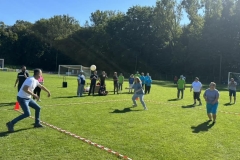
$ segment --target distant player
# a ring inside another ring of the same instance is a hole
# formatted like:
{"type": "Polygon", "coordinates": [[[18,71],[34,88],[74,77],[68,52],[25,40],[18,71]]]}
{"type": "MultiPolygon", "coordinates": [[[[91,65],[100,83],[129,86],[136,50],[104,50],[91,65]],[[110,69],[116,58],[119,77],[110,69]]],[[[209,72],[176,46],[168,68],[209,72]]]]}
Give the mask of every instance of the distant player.
{"type": "Polygon", "coordinates": [[[122,87],[124,82],[124,77],[122,73],[121,72],[118,78],[119,91],[122,91],[122,87]]]}
{"type": "Polygon", "coordinates": [[[119,88],[118,83],[118,79],[117,72],[114,72],[113,78],[114,88],[114,93],[115,95],[115,91],[118,95],[118,90],[119,88]]]}
{"type": "Polygon", "coordinates": [[[137,79],[136,77],[132,88],[134,89],[134,95],[132,96],[133,106],[134,107],[136,107],[137,106],[136,99],[137,98],[139,97],[140,99],[140,101],[144,108],[144,110],[148,110],[144,101],[144,93],[140,78],[138,76],[137,79]]]}
{"type": "Polygon", "coordinates": [[[106,71],[102,71],[102,73],[99,77],[100,81],[100,86],[104,86],[105,84],[105,79],[108,78],[106,73],[104,72],[106,71]]]}
{"type": "Polygon", "coordinates": [[[232,100],[232,95],[234,98],[234,105],[236,102],[236,93],[237,81],[236,83],[232,77],[229,83],[228,84],[229,93],[230,101],[231,104],[232,100]]]}
{"type": "Polygon", "coordinates": [[[145,85],[145,77],[143,72],[142,72],[140,77],[139,77],[142,83],[142,87],[146,86],[145,85]]]}
{"type": "Polygon", "coordinates": [[[22,71],[18,73],[17,78],[15,82],[14,88],[15,86],[16,88],[17,83],[18,85],[18,93],[20,89],[25,80],[29,77],[29,74],[26,70],[26,66],[22,66],[22,71]]]}
{"type": "Polygon", "coordinates": [[[93,96],[95,91],[96,82],[98,78],[97,71],[94,71],[94,72],[90,77],[91,82],[89,91],[88,95],[89,97],[92,91],[93,96]]]}
{"type": "Polygon", "coordinates": [[[78,76],[77,81],[78,83],[77,96],[82,97],[83,95],[85,83],[85,77],[82,70],[81,72],[80,70],[80,74],[78,76]]]}
{"type": "Polygon", "coordinates": [[[196,77],[194,82],[192,84],[190,91],[191,92],[193,88],[193,94],[194,104],[192,105],[196,105],[196,100],[200,101],[199,102],[199,106],[201,106],[202,105],[200,97],[201,92],[202,88],[202,86],[201,82],[200,82],[198,77],[196,77]]]}
{"type": "Polygon", "coordinates": [[[180,91],[181,93],[181,99],[183,99],[185,87],[185,81],[183,77],[183,74],[182,76],[181,74],[180,79],[178,79],[177,84],[177,91],[178,89],[177,95],[178,100],[180,96],[180,91]]]}

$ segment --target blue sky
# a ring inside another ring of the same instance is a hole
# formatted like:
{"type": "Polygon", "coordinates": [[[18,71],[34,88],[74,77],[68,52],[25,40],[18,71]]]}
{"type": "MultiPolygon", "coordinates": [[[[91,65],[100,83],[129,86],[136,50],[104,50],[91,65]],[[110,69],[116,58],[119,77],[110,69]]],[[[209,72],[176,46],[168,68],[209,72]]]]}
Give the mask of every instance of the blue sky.
{"type": "MultiPolygon", "coordinates": [[[[117,10],[125,12],[134,5],[151,6],[155,5],[156,0],[0,0],[0,21],[3,21],[7,25],[13,25],[17,20],[21,20],[28,21],[33,23],[38,20],[42,18],[49,18],[55,15],[60,15],[67,14],[73,17],[80,22],[81,25],[85,23],[86,20],[89,20],[91,13],[97,10],[117,10]]],[[[188,19],[184,15],[184,21],[183,19],[182,24],[188,23],[188,19]]]]}

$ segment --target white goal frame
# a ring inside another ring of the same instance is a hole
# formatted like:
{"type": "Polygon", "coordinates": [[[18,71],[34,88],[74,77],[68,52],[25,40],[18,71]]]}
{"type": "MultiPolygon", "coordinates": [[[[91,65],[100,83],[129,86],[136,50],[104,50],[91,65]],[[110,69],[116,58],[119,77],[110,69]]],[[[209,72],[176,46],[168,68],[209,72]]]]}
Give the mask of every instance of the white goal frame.
{"type": "Polygon", "coordinates": [[[232,72],[228,72],[228,82],[226,83],[229,83],[231,78],[235,78],[233,79],[238,83],[236,84],[240,84],[240,76],[239,78],[240,74],[240,73],[232,72]],[[231,74],[239,75],[237,76],[233,76],[235,77],[231,76],[231,74]]]}
{"type": "Polygon", "coordinates": [[[91,75],[91,72],[90,67],[86,67],[81,65],[59,65],[58,70],[58,75],[61,76],[59,75],[69,76],[74,75],[72,76],[77,75],[79,74],[81,70],[84,71],[84,75],[89,76],[91,75]],[[66,74],[61,74],[61,67],[68,69],[66,70],[68,71],[64,73],[66,74]],[[72,74],[72,70],[76,70],[79,71],[75,74],[72,74]]]}
{"type": "Polygon", "coordinates": [[[4,59],[0,59],[0,61],[3,63],[0,63],[1,64],[0,67],[1,68],[3,69],[4,67],[4,59]]]}

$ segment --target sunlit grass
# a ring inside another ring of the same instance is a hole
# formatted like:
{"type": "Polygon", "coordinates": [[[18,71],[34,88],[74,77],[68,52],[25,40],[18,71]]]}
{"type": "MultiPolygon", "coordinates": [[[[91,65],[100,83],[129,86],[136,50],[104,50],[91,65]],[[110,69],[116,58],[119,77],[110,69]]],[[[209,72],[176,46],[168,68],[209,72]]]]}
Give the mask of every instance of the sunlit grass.
{"type": "MultiPolygon", "coordinates": [[[[153,85],[150,94],[145,96],[146,103],[149,110],[145,111],[138,100],[138,107],[132,109],[131,95],[125,89],[120,95],[115,95],[111,92],[106,97],[94,96],[76,97],[76,77],[71,77],[67,78],[68,88],[62,88],[62,78],[55,75],[50,75],[44,74],[45,84],[52,93],[52,98],[47,98],[46,93],[42,92],[42,102],[38,102],[42,107],[41,116],[41,120],[48,123],[69,131],[80,136],[107,147],[122,154],[134,159],[206,159],[239,159],[240,155],[238,151],[239,142],[238,129],[239,115],[218,112],[217,123],[213,126],[208,126],[204,123],[207,119],[204,106],[185,107],[193,103],[192,95],[186,87],[184,99],[175,101],[177,89],[173,85],[168,83],[164,86],[163,83],[153,85]]],[[[0,159],[100,159],[117,159],[116,156],[48,127],[41,129],[32,129],[33,120],[29,118],[23,120],[16,124],[15,128],[16,132],[11,134],[6,133],[7,129],[5,123],[20,114],[12,109],[16,100],[16,88],[12,88],[16,77],[16,73],[0,72],[1,83],[0,102],[0,113],[2,122],[0,126],[0,142],[2,146],[0,150],[0,159]]],[[[220,93],[220,100],[219,111],[225,111],[239,113],[240,111],[238,105],[225,106],[224,104],[228,102],[228,92],[222,87],[220,93]]],[[[113,87],[112,81],[107,81],[107,88],[110,92],[113,87]]],[[[124,88],[128,86],[126,82],[124,88]]]]}

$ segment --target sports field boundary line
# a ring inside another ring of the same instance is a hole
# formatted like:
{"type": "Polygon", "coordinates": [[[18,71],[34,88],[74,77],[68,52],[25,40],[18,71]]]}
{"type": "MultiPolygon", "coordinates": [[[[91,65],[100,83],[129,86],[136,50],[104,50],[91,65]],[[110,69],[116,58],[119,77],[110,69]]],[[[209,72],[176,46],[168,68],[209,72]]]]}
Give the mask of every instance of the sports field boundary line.
{"type": "MultiPolygon", "coordinates": [[[[84,142],[86,142],[86,143],[96,147],[105,151],[109,153],[111,153],[116,156],[120,158],[122,158],[128,160],[132,160],[132,159],[125,155],[120,154],[120,153],[108,148],[93,142],[87,139],[77,135],[66,130],[64,130],[56,126],[55,126],[43,121],[40,121],[41,123],[45,125],[62,133],[64,133],[73,137],[84,142]]],[[[22,114],[24,113],[18,110],[14,110],[16,111],[22,114]]],[[[33,116],[29,116],[30,118],[35,119],[33,116]]]]}

